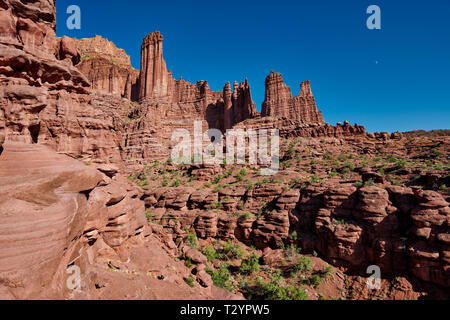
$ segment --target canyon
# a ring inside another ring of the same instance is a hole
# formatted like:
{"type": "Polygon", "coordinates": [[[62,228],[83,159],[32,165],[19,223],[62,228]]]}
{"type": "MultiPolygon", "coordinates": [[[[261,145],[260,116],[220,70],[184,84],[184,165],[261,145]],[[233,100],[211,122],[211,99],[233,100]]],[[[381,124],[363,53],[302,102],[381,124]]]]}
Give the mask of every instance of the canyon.
{"type": "Polygon", "coordinates": [[[56,36],[56,9],[54,0],[0,0],[0,299],[338,299],[447,299],[450,285],[450,228],[449,133],[444,131],[432,133],[368,133],[363,126],[345,121],[334,126],[326,123],[317,106],[309,81],[303,81],[295,97],[280,74],[271,70],[265,81],[265,98],[260,113],[253,101],[249,81],[226,82],[222,91],[212,91],[205,80],[190,83],[182,79],[176,80],[168,69],[163,54],[164,35],[155,30],[142,40],[140,70],[134,69],[126,52],[101,36],[83,40],[56,36]],[[204,129],[279,129],[281,140],[281,168],[274,177],[262,177],[255,165],[176,165],[169,158],[174,142],[170,139],[175,129],[193,130],[193,121],[201,121],[204,129]],[[382,290],[372,291],[366,288],[366,267],[378,265],[382,273],[382,290]],[[71,290],[65,285],[71,265],[81,269],[79,290],[71,290]],[[268,292],[266,284],[276,282],[286,294],[268,292]]]}

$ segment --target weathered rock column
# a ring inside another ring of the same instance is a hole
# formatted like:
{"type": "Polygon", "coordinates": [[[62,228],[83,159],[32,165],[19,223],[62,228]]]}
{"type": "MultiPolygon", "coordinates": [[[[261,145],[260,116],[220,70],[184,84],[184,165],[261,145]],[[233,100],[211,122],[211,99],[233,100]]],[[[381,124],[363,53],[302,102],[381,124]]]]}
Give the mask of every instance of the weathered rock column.
{"type": "Polygon", "coordinates": [[[140,95],[139,95],[140,99],[149,98],[159,98],[168,96],[169,72],[167,71],[166,64],[163,58],[163,37],[158,30],[145,37],[141,49],[140,95]]]}
{"type": "Polygon", "coordinates": [[[232,128],[233,123],[232,114],[232,93],[231,86],[229,82],[227,82],[225,86],[223,91],[224,109],[224,132],[228,129],[232,128]]]}

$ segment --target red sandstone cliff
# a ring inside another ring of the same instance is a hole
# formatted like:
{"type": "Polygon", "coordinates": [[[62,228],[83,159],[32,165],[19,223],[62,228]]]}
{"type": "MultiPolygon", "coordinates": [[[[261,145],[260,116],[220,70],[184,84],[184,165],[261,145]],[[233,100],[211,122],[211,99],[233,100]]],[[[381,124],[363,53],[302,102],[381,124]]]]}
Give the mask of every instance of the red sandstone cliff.
{"type": "Polygon", "coordinates": [[[286,118],[304,124],[315,124],[324,125],[325,123],[321,112],[317,110],[315,99],[311,91],[310,82],[306,81],[301,84],[300,92],[297,97],[292,97],[290,88],[284,84],[281,74],[271,71],[270,75],[266,78],[265,83],[266,90],[265,95],[264,103],[263,101],[261,116],[270,116],[276,118],[286,118]]]}
{"type": "Polygon", "coordinates": [[[134,69],[131,65],[130,57],[122,49],[118,49],[113,43],[99,36],[93,38],[81,39],[74,39],[81,56],[80,62],[77,66],[87,77],[91,84],[92,91],[111,94],[120,97],[124,97],[130,100],[137,100],[139,93],[138,81],[139,71],[134,69]]]}

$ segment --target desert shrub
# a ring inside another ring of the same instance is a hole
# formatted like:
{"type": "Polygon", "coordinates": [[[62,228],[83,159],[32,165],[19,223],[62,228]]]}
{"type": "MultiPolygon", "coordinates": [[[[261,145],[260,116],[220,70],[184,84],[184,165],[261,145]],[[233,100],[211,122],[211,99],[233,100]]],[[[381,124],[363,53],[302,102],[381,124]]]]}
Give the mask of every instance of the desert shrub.
{"type": "Polygon", "coordinates": [[[239,244],[234,245],[231,241],[227,241],[224,246],[222,250],[223,255],[227,258],[230,259],[242,259],[245,253],[243,249],[241,248],[239,244]]]}
{"type": "Polygon", "coordinates": [[[285,254],[288,258],[292,258],[296,256],[299,252],[300,254],[300,248],[296,248],[298,247],[294,244],[292,244],[286,248],[284,246],[285,254]]]}
{"type": "Polygon", "coordinates": [[[289,188],[293,188],[299,181],[300,183],[300,178],[293,178],[295,179],[291,179],[289,183],[289,188]]]}
{"type": "Polygon", "coordinates": [[[216,201],[211,204],[211,209],[218,209],[223,207],[223,205],[221,201],[216,201]]]}
{"type": "Polygon", "coordinates": [[[393,163],[397,162],[398,161],[396,157],[395,156],[391,154],[392,155],[389,155],[386,159],[388,162],[393,163]]]}
{"type": "Polygon", "coordinates": [[[318,275],[312,275],[305,281],[304,282],[314,288],[317,288],[322,282],[322,278],[318,275]]]}
{"type": "Polygon", "coordinates": [[[271,275],[269,281],[265,282],[259,277],[256,282],[256,286],[252,290],[251,295],[266,300],[306,300],[308,297],[306,292],[300,287],[295,287],[291,285],[283,285],[283,279],[281,275],[281,271],[278,270],[271,275]]]}
{"type": "Polygon", "coordinates": [[[323,268],[322,275],[325,279],[329,277],[332,273],[333,272],[333,268],[331,266],[327,266],[323,268]]]}
{"type": "Polygon", "coordinates": [[[218,177],[213,178],[212,183],[213,184],[217,184],[221,182],[219,181],[221,181],[223,177],[220,175],[216,176],[218,177]]]}
{"type": "Polygon", "coordinates": [[[355,166],[349,161],[347,161],[344,163],[344,167],[350,169],[348,170],[353,171],[355,170],[355,166]]]}
{"type": "Polygon", "coordinates": [[[407,163],[406,159],[398,159],[396,163],[397,168],[402,169],[406,168],[407,164],[407,163]]]}
{"type": "Polygon", "coordinates": [[[266,178],[263,178],[263,179],[257,182],[256,185],[256,186],[260,186],[269,182],[270,181],[266,178]]]}
{"type": "Polygon", "coordinates": [[[206,248],[202,250],[202,253],[205,255],[209,262],[213,262],[216,259],[221,259],[223,258],[223,254],[218,253],[216,250],[213,246],[207,246],[206,248]]]}
{"type": "Polygon", "coordinates": [[[194,287],[195,285],[195,280],[192,275],[192,274],[187,278],[186,277],[185,281],[190,287],[194,287]]]}
{"type": "Polygon", "coordinates": [[[174,187],[178,187],[180,185],[180,181],[177,177],[173,182],[171,186],[174,187]]]}
{"type": "Polygon", "coordinates": [[[311,184],[322,182],[321,181],[320,177],[316,174],[312,174],[314,175],[310,176],[309,181],[310,185],[311,184]]]}
{"type": "Polygon", "coordinates": [[[195,233],[188,233],[185,238],[185,242],[192,248],[196,248],[197,244],[197,238],[195,233]]]}
{"type": "Polygon", "coordinates": [[[222,264],[219,266],[217,271],[213,271],[211,268],[207,267],[205,269],[206,272],[210,275],[215,286],[223,288],[231,292],[235,292],[235,284],[232,277],[227,264],[222,264]]]}
{"type": "Polygon", "coordinates": [[[294,230],[290,235],[290,239],[294,240],[292,241],[297,241],[298,237],[298,235],[296,231],[294,230]]]}
{"type": "Polygon", "coordinates": [[[357,181],[356,183],[355,181],[355,186],[358,188],[364,187],[362,186],[364,185],[362,181],[357,181]]]}
{"type": "Polygon", "coordinates": [[[147,219],[149,220],[154,217],[154,216],[150,210],[147,210],[145,214],[146,214],[147,219]]]}
{"type": "Polygon", "coordinates": [[[244,219],[246,220],[250,219],[251,215],[251,213],[247,211],[243,212],[239,215],[244,219]]]}
{"type": "Polygon", "coordinates": [[[187,268],[191,268],[193,265],[191,258],[187,258],[186,263],[185,261],[185,265],[187,268]]]}
{"type": "Polygon", "coordinates": [[[251,253],[247,258],[242,261],[240,268],[240,272],[246,274],[250,274],[254,272],[258,272],[260,271],[259,262],[260,256],[255,253],[251,253]]]}
{"type": "Polygon", "coordinates": [[[241,176],[246,176],[248,173],[246,169],[244,168],[242,168],[239,173],[241,176]]]}
{"type": "Polygon", "coordinates": [[[293,267],[291,272],[291,276],[295,276],[300,272],[308,272],[312,270],[313,269],[312,264],[312,262],[310,258],[299,255],[297,257],[297,262],[293,267]]]}
{"type": "Polygon", "coordinates": [[[341,220],[334,220],[334,224],[337,225],[342,225],[346,224],[345,220],[343,219],[339,219],[341,220]]]}

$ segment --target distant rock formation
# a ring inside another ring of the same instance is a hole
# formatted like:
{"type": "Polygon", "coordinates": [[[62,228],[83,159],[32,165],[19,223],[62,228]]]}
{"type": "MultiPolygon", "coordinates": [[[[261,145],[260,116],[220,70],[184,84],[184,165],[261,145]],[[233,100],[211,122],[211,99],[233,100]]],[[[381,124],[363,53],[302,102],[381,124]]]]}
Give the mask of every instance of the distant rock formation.
{"type": "Polygon", "coordinates": [[[317,110],[315,99],[311,91],[310,82],[305,80],[301,85],[300,92],[297,97],[292,97],[291,90],[284,82],[280,73],[277,73],[272,71],[265,81],[265,100],[263,101],[261,116],[270,116],[276,118],[287,118],[294,121],[306,124],[325,124],[323,117],[320,111],[317,110]]]}
{"type": "Polygon", "coordinates": [[[138,83],[139,71],[132,67],[130,58],[123,49],[119,49],[110,41],[100,36],[96,35],[94,38],[74,39],[81,56],[80,62],[77,66],[87,77],[90,81],[92,90],[96,92],[107,93],[120,97],[124,97],[130,100],[137,100],[139,93],[138,83]]]}
{"type": "Polygon", "coordinates": [[[140,102],[144,104],[149,104],[161,102],[169,103],[168,108],[178,108],[172,104],[182,104],[189,109],[191,109],[191,116],[200,120],[205,120],[209,123],[211,128],[216,128],[224,130],[232,128],[234,124],[254,116],[256,113],[256,106],[251,98],[250,86],[246,80],[240,84],[235,82],[233,92],[229,83],[225,87],[223,92],[219,91],[213,91],[210,89],[207,81],[199,81],[194,85],[182,79],[178,80],[174,79],[171,72],[167,68],[163,55],[163,37],[159,31],[154,31],[144,38],[141,50],[141,67],[139,79],[140,84],[139,97],[140,102]]]}

